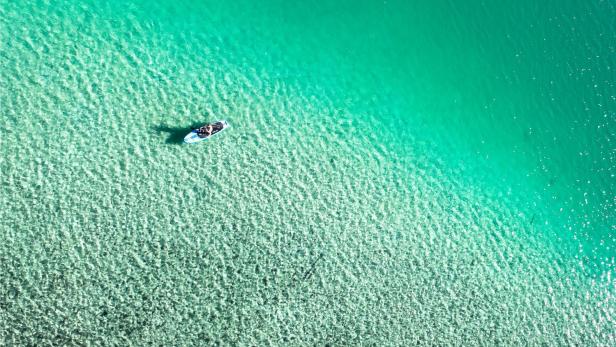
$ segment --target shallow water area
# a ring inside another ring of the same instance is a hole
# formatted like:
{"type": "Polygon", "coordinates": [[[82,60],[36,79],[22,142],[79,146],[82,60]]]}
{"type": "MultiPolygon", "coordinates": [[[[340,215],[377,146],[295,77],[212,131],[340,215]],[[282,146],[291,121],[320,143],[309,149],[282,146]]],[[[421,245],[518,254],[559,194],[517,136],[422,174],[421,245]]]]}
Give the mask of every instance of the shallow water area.
{"type": "Polygon", "coordinates": [[[613,345],[614,337],[614,121],[613,4],[595,0],[583,5],[567,0],[558,7],[525,2],[515,6],[434,2],[323,2],[316,4],[221,2],[2,2],[0,10],[0,274],[0,341],[7,345],[449,345],[613,345]],[[181,141],[193,126],[225,118],[232,126],[214,139],[190,147],[181,141]]]}

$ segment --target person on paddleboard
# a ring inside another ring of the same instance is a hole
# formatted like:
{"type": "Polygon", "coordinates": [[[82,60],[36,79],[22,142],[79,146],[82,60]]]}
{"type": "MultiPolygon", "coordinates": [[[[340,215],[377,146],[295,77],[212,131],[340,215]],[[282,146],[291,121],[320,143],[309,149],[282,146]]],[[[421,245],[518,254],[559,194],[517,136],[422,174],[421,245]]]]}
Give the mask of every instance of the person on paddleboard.
{"type": "Polygon", "coordinates": [[[201,138],[210,136],[211,135],[212,135],[213,130],[213,126],[210,124],[207,125],[202,127],[197,130],[197,133],[201,138]]]}

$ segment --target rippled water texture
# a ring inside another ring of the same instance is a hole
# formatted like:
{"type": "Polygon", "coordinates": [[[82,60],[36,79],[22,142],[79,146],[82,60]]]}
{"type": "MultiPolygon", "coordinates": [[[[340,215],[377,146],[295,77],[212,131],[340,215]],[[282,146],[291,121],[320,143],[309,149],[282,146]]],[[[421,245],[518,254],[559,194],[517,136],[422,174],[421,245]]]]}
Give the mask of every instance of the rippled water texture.
{"type": "Polygon", "coordinates": [[[609,1],[564,1],[547,5],[521,0],[510,5],[433,1],[238,2],[212,1],[71,2],[2,0],[0,8],[0,345],[401,345],[547,345],[606,346],[615,344],[614,213],[615,128],[614,3],[609,1]],[[213,140],[190,147],[180,142],[191,126],[226,118],[232,127],[213,140]]]}

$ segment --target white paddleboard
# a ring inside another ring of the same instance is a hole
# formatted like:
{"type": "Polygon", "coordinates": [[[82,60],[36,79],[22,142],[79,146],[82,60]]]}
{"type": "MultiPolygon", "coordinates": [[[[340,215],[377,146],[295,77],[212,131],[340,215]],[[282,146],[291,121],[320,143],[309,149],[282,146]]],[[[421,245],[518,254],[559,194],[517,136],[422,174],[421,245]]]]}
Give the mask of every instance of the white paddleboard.
{"type": "Polygon", "coordinates": [[[229,127],[229,125],[226,120],[222,120],[210,123],[213,126],[214,130],[212,134],[208,136],[199,135],[198,129],[194,129],[188,134],[184,138],[184,142],[188,144],[194,144],[203,141],[207,140],[217,135],[229,127]]]}

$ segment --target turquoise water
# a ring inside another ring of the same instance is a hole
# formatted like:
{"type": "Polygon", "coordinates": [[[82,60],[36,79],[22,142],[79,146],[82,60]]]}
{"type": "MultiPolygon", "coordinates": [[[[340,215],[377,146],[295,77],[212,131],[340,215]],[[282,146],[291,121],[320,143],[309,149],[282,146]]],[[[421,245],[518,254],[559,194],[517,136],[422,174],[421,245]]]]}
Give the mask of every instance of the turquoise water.
{"type": "Polygon", "coordinates": [[[0,342],[9,345],[613,345],[616,284],[614,279],[615,215],[615,7],[612,1],[500,4],[390,1],[282,2],[93,2],[1,1],[0,10],[0,342]],[[223,118],[233,126],[215,140],[192,147],[180,143],[192,125],[223,118]]]}

